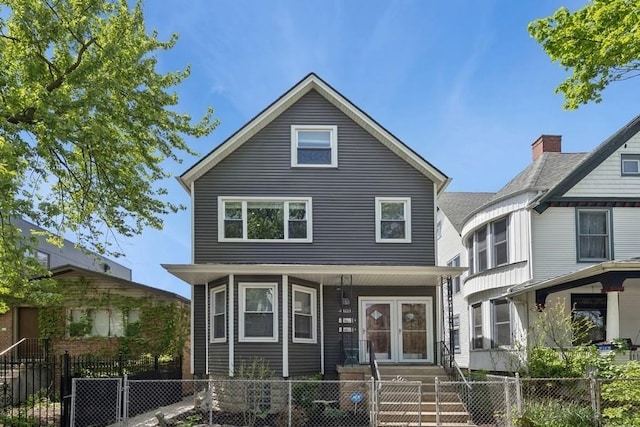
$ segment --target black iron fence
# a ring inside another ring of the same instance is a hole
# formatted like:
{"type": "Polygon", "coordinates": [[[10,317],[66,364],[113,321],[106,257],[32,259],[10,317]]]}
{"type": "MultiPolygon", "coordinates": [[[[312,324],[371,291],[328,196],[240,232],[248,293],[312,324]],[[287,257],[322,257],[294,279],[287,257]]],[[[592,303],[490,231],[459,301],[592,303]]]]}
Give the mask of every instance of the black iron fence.
{"type": "Polygon", "coordinates": [[[0,426],[34,427],[39,426],[60,426],[65,427],[70,425],[70,417],[72,386],[72,378],[122,378],[126,376],[132,379],[182,379],[182,357],[143,356],[134,358],[128,358],[121,354],[115,357],[105,357],[93,355],[81,356],[72,356],[67,353],[60,355],[52,355],[45,351],[47,345],[39,342],[39,346],[33,345],[29,347],[29,351],[11,351],[0,356],[0,426]]]}

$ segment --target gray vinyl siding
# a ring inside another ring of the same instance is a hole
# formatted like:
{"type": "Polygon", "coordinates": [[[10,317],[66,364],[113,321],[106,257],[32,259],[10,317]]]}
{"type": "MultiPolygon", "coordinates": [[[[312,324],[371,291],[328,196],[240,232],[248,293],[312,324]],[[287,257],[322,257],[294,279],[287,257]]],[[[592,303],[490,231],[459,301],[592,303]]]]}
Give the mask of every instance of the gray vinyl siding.
{"type": "Polygon", "coordinates": [[[234,323],[234,362],[236,375],[243,363],[250,364],[257,358],[263,359],[276,376],[282,377],[282,359],[283,361],[282,349],[282,276],[234,276],[235,281],[234,292],[234,323]],[[278,309],[278,342],[239,342],[239,319],[242,314],[239,310],[239,284],[249,282],[256,283],[261,282],[278,284],[278,293],[277,297],[278,309]]]}
{"type": "MultiPolygon", "coordinates": [[[[340,315],[339,311],[338,288],[334,286],[323,286],[324,304],[325,378],[330,379],[337,379],[337,373],[336,367],[342,364],[344,359],[341,344],[343,337],[348,348],[351,343],[351,334],[345,333],[344,335],[340,333],[338,319],[340,315]]],[[[439,340],[435,337],[436,329],[436,288],[423,286],[397,288],[391,287],[369,286],[353,286],[351,302],[352,315],[353,319],[359,319],[359,312],[358,297],[365,296],[373,297],[380,296],[400,296],[405,297],[418,296],[433,297],[433,325],[434,343],[439,340]]],[[[360,325],[356,324],[356,329],[352,336],[353,347],[357,347],[359,343],[358,330],[360,325]]]]}
{"type": "MultiPolygon", "coordinates": [[[[213,289],[222,285],[226,285],[227,306],[226,311],[226,320],[227,324],[226,328],[227,334],[227,338],[226,342],[218,343],[209,343],[209,374],[218,376],[221,375],[227,376],[229,372],[228,359],[229,361],[228,328],[229,316],[228,294],[229,290],[228,285],[228,279],[218,281],[209,283],[209,292],[213,289]]],[[[209,331],[212,326],[211,324],[211,316],[208,316],[207,323],[209,326],[209,331]]],[[[212,308],[210,305],[209,313],[212,313],[212,308]]],[[[212,304],[211,298],[208,304],[212,304]]]]}
{"type": "Polygon", "coordinates": [[[196,263],[275,263],[397,265],[435,265],[434,238],[434,204],[433,183],[427,178],[386,147],[315,91],[311,91],[240,147],[195,182],[194,209],[194,246],[196,263]],[[313,243],[218,242],[217,226],[218,216],[218,196],[235,196],[312,197],[313,243]],[[338,168],[291,168],[291,124],[308,125],[338,125],[338,168]],[[375,243],[375,197],[411,197],[412,243],[375,243]]]}
{"type": "Polygon", "coordinates": [[[195,285],[193,288],[193,322],[192,326],[193,330],[193,341],[192,345],[193,359],[193,370],[195,375],[201,375],[206,373],[206,360],[207,330],[206,307],[206,285],[195,285]]]}
{"type": "Polygon", "coordinates": [[[314,283],[291,277],[289,277],[289,295],[288,300],[289,308],[289,377],[311,376],[321,373],[321,357],[320,334],[320,300],[319,285],[314,283]],[[317,321],[316,334],[317,341],[315,344],[307,343],[293,343],[294,332],[293,327],[293,312],[292,308],[293,294],[292,285],[297,285],[314,289],[317,291],[316,298],[316,316],[317,321]]]}

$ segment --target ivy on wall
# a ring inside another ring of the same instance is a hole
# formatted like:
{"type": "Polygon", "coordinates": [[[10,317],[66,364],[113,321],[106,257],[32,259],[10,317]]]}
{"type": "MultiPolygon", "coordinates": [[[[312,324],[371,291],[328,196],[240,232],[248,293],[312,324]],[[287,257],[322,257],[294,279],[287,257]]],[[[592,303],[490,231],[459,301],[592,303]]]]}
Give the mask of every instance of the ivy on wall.
{"type": "Polygon", "coordinates": [[[175,301],[169,301],[150,296],[137,297],[122,295],[112,289],[98,286],[84,278],[70,280],[57,280],[57,285],[64,299],[61,305],[39,307],[39,329],[41,337],[56,340],[99,340],[105,337],[89,337],[91,330],[91,319],[88,312],[79,318],[70,319],[70,309],[86,308],[92,310],[119,310],[123,315],[123,336],[112,339],[119,343],[113,350],[114,353],[122,352],[127,356],[136,356],[144,353],[173,355],[182,353],[189,331],[189,306],[175,301]],[[129,313],[135,310],[139,315],[139,321],[129,322],[129,313]]]}

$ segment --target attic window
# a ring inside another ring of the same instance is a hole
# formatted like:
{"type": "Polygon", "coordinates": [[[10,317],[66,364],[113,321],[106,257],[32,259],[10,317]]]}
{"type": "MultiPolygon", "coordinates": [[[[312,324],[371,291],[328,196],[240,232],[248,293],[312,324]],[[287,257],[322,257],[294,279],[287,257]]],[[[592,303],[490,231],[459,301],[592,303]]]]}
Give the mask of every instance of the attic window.
{"type": "Polygon", "coordinates": [[[337,167],[337,126],[291,125],[291,167],[337,167]]]}
{"type": "Polygon", "coordinates": [[[621,176],[640,176],[640,154],[623,154],[621,160],[621,176]]]}

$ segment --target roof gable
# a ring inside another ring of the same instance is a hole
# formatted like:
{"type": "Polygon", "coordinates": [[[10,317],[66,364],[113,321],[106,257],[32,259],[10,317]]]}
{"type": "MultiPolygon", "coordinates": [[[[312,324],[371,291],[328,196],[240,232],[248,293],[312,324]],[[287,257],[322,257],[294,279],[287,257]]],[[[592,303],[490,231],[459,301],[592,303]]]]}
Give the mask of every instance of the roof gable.
{"type": "Polygon", "coordinates": [[[220,162],[286,110],[311,90],[315,90],[332,104],[372,135],[385,146],[435,183],[439,193],[443,190],[450,181],[448,177],[397,138],[315,74],[310,73],[246,124],[180,176],[179,181],[184,188],[189,192],[191,191],[191,184],[220,162]]]}
{"type": "Polygon", "coordinates": [[[539,200],[535,208],[538,212],[542,213],[549,206],[549,202],[562,196],[570,190],[590,173],[607,159],[635,135],[640,131],[640,114],[603,142],[590,153],[586,155],[580,163],[568,173],[565,177],[550,188],[539,200]]]}

